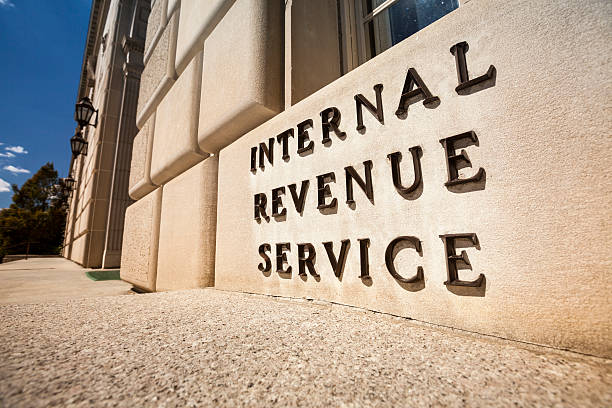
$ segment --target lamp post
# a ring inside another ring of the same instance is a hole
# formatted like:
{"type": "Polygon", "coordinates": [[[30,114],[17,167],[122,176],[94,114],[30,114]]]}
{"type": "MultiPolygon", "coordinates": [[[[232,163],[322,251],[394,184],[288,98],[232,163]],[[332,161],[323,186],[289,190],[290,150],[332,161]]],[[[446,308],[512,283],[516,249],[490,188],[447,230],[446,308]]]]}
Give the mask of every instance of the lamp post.
{"type": "Polygon", "coordinates": [[[84,97],[75,105],[75,121],[77,121],[80,127],[83,128],[89,125],[96,127],[98,122],[98,110],[95,109],[91,101],[88,97],[84,97]],[[91,121],[95,112],[95,120],[92,124],[91,121]]]}

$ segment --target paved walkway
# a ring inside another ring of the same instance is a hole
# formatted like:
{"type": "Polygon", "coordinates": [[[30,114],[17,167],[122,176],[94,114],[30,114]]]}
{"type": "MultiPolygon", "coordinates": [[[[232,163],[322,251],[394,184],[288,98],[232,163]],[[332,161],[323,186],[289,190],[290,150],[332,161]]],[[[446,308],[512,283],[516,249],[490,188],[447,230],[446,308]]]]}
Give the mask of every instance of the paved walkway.
{"type": "Polygon", "coordinates": [[[0,264],[0,304],[13,303],[37,303],[82,298],[127,294],[132,286],[122,281],[103,281],[95,282],[86,277],[85,272],[87,270],[74,263],[63,258],[33,258],[0,264]]]}
{"type": "Polygon", "coordinates": [[[409,320],[347,307],[226,292],[205,289],[181,292],[74,299],[49,303],[0,305],[0,407],[72,406],[169,407],[209,406],[282,407],[376,407],[612,407],[612,361],[599,359],[419,324],[409,320]]]}

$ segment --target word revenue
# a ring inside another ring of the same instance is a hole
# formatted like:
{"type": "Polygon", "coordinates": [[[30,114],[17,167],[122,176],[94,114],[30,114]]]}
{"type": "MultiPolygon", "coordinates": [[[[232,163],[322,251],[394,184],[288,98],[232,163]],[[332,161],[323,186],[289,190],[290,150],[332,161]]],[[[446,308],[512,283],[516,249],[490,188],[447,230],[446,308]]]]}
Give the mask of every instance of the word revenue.
{"type": "MultiPolygon", "coordinates": [[[[485,74],[469,80],[467,64],[465,55],[469,48],[467,42],[461,42],[451,47],[450,51],[455,57],[458,84],[454,91],[461,95],[468,95],[495,85],[496,69],[492,64],[485,74]]],[[[414,68],[408,68],[395,116],[404,119],[407,115],[409,106],[422,100],[423,105],[429,108],[436,108],[440,102],[439,97],[433,95],[425,83],[414,68]]],[[[295,137],[294,129],[290,128],[274,137],[251,148],[250,155],[250,169],[253,174],[257,174],[258,168],[265,169],[266,161],[272,166],[274,162],[275,142],[281,149],[283,162],[290,160],[289,139],[295,137]]],[[[376,106],[360,93],[354,96],[356,111],[357,131],[364,133],[366,130],[363,120],[363,107],[371,114],[384,126],[384,119],[382,95],[383,85],[378,83],[374,88],[376,100],[376,106]]],[[[320,112],[322,135],[321,143],[327,147],[331,146],[331,132],[341,139],[346,138],[346,133],[340,130],[341,112],[337,107],[329,107],[320,112]]],[[[313,119],[307,119],[297,124],[297,154],[303,157],[314,152],[315,142],[310,139],[309,129],[313,129],[313,119]]]]}
{"type": "MultiPolygon", "coordinates": [[[[458,271],[462,269],[473,269],[465,250],[457,254],[457,248],[473,247],[480,249],[478,238],[474,233],[439,235],[444,244],[448,280],[443,283],[447,286],[464,287],[481,287],[485,282],[485,275],[480,273],[478,278],[472,281],[467,281],[459,279],[458,271]]],[[[418,238],[413,236],[401,236],[392,240],[388,245],[385,252],[385,262],[386,268],[392,277],[400,283],[414,285],[415,289],[423,289],[424,277],[424,271],[422,266],[417,266],[415,275],[408,277],[404,277],[398,273],[395,264],[395,258],[402,249],[413,249],[421,256],[423,255],[422,244],[418,238]]],[[[297,247],[298,255],[298,274],[304,278],[309,274],[318,281],[320,276],[315,267],[316,257],[316,249],[312,243],[298,243],[297,247]]],[[[347,256],[352,242],[348,238],[342,241],[338,255],[334,254],[333,242],[322,242],[323,247],[328,257],[331,268],[338,279],[342,279],[347,256]]],[[[287,253],[291,251],[291,243],[275,243],[275,254],[276,272],[281,275],[291,275],[293,266],[286,266],[288,262],[287,253]]],[[[369,254],[370,238],[357,239],[359,243],[360,263],[360,278],[366,281],[371,279],[369,271],[369,254]]],[[[265,274],[269,274],[272,269],[272,262],[270,256],[273,249],[269,243],[259,245],[258,252],[263,261],[258,264],[258,269],[265,274]]]]}

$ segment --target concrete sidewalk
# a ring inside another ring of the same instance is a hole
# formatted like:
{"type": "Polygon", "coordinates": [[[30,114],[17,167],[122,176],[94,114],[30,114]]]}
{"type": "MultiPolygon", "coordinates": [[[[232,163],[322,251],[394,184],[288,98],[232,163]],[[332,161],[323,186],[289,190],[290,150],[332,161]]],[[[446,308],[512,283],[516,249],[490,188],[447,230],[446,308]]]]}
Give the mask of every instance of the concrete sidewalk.
{"type": "Polygon", "coordinates": [[[86,277],[85,273],[87,270],[72,262],[60,257],[55,258],[33,258],[0,264],[0,304],[13,303],[39,303],[72,299],[106,296],[111,296],[127,294],[132,286],[122,281],[103,281],[95,282],[86,277]]]}
{"type": "Polygon", "coordinates": [[[176,407],[212,406],[279,407],[375,407],[612,407],[612,365],[611,361],[421,324],[405,319],[343,306],[202,289],[190,291],[68,300],[63,302],[0,306],[0,406],[21,407],[63,406],[176,407]]]}

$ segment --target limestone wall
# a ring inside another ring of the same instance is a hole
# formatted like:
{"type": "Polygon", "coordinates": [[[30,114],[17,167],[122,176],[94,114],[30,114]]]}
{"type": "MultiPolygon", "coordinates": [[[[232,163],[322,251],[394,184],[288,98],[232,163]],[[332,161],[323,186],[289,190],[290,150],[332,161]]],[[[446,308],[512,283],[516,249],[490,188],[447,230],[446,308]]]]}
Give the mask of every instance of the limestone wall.
{"type": "Polygon", "coordinates": [[[214,285],[220,289],[319,299],[353,305],[471,331],[610,357],[612,348],[609,246],[611,186],[606,165],[610,152],[610,44],[612,6],[603,0],[581,2],[474,0],[340,78],[342,65],[329,42],[321,52],[302,36],[331,33],[338,18],[319,19],[330,24],[316,31],[299,11],[309,2],[249,0],[157,0],[152,9],[137,116],[140,133],[135,137],[129,193],[136,202],[127,210],[121,276],[146,290],[172,290],[214,285]],[[463,49],[467,67],[457,62],[463,49]]]}
{"type": "Polygon", "coordinates": [[[610,246],[612,186],[607,164],[612,150],[610,135],[611,116],[610,43],[612,6],[607,1],[478,1],[474,0],[263,124],[220,152],[217,240],[215,286],[220,289],[329,300],[500,337],[555,346],[607,357],[612,356],[610,246]],[[470,79],[495,71],[492,79],[459,91],[455,59],[449,49],[462,41],[470,44],[466,57],[470,79]],[[402,113],[401,96],[410,67],[414,69],[434,97],[426,106],[418,98],[402,113]],[[375,85],[382,84],[380,118],[363,108],[363,130],[358,130],[355,95],[362,94],[376,108],[375,85]],[[340,137],[331,129],[328,143],[323,143],[322,111],[335,106],[341,113],[339,129],[347,134],[340,137]],[[313,127],[307,129],[314,151],[298,154],[299,124],[311,118],[313,127]],[[346,181],[349,165],[367,184],[367,168],[371,168],[371,199],[356,181],[346,181]],[[401,192],[393,183],[392,160],[400,152],[401,192]],[[415,178],[413,149],[420,164],[422,180],[409,192],[415,178]],[[284,157],[280,135],[292,128],[295,135],[288,138],[288,157],[284,157]],[[265,213],[256,221],[258,193],[266,194],[265,213]],[[472,166],[465,167],[449,157],[464,151],[472,166]],[[267,146],[273,138],[273,165],[258,146],[267,146]],[[334,268],[345,239],[345,267],[334,268]],[[310,259],[309,243],[317,254],[312,258],[313,272],[300,259],[310,259]],[[298,211],[299,195],[303,186],[306,195],[302,212],[298,211]],[[449,162],[457,164],[458,175],[449,174],[449,162]],[[353,200],[348,196],[347,183],[352,184],[353,200]],[[459,141],[443,140],[464,133],[459,141]],[[479,181],[460,181],[480,174],[479,181]]]}

